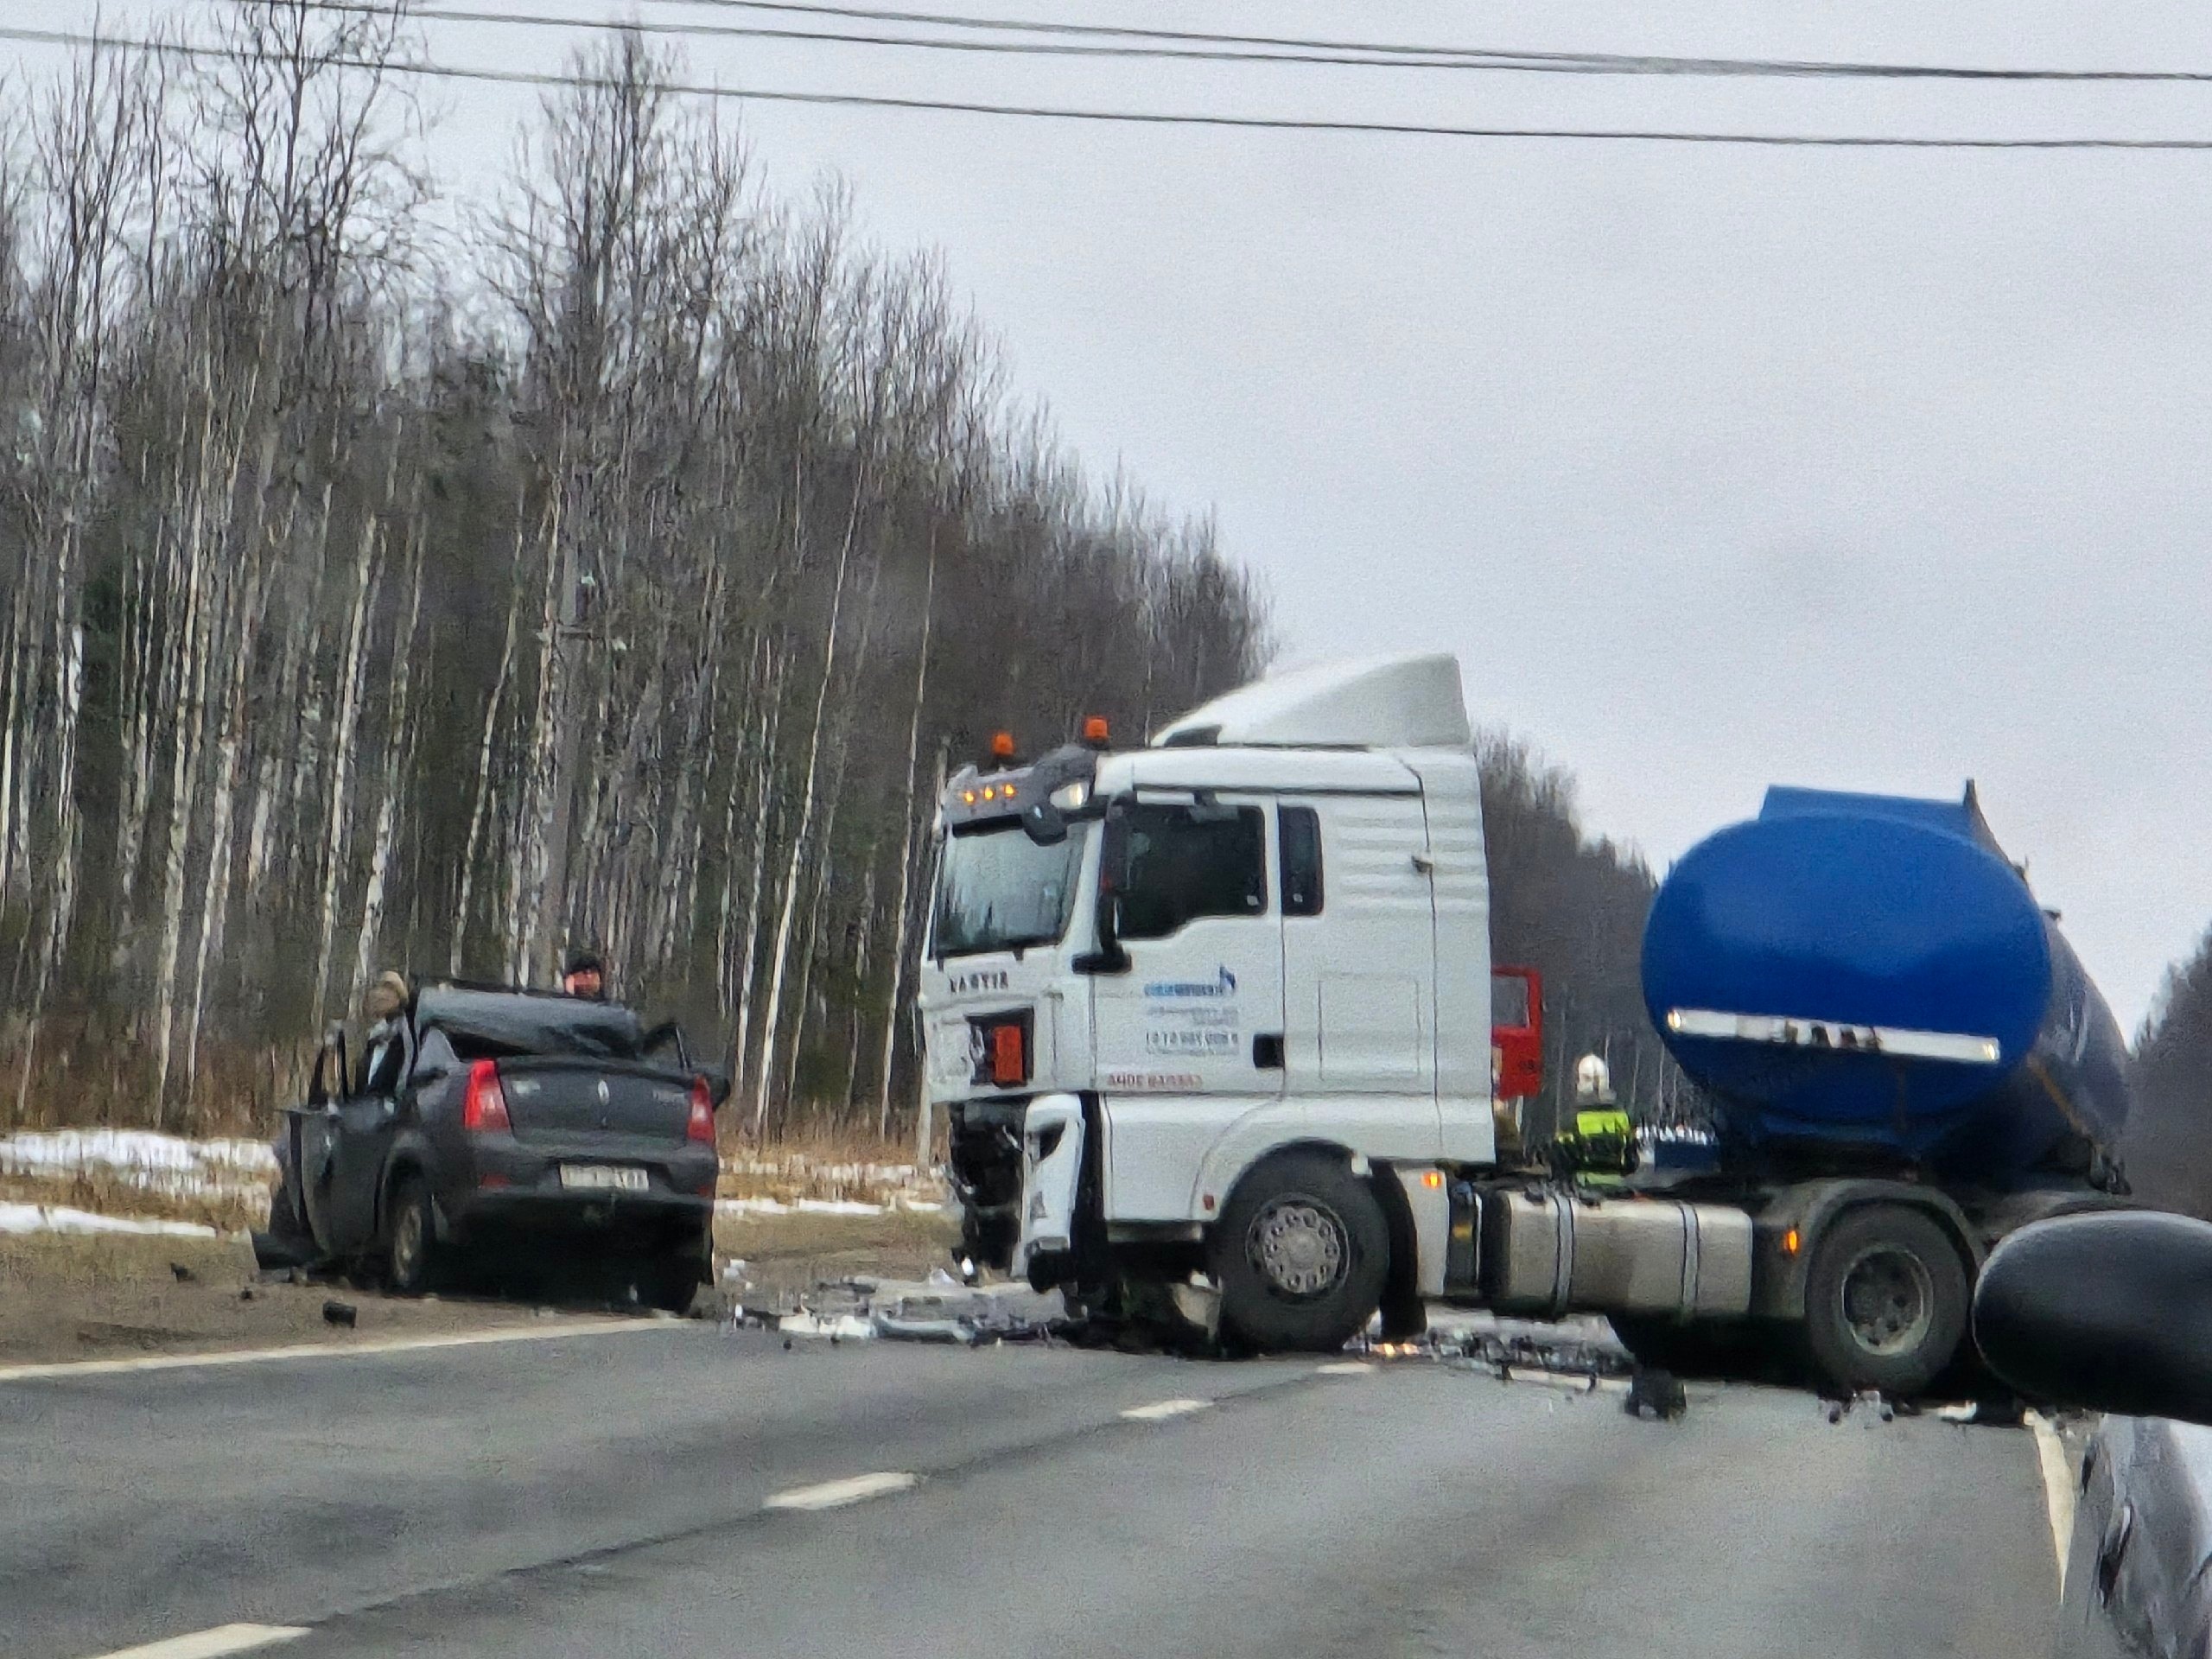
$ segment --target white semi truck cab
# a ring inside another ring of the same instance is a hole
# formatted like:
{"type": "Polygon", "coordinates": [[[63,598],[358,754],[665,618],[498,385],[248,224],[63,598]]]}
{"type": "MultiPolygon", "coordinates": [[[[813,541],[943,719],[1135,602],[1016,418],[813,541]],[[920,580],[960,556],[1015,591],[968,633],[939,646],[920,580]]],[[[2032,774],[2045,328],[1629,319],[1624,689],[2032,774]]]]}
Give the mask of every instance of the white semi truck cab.
{"type": "MultiPolygon", "coordinates": [[[[919,1002],[931,1099],[945,1121],[972,1260],[1135,1313],[1153,1291],[1254,1346],[1332,1349],[1382,1310],[1393,1330],[1419,1329],[1421,1298],[1445,1293],[1453,1226],[1447,1178],[1497,1164],[1488,881],[1479,786],[1455,659],[1408,655],[1293,672],[1238,690],[1171,723],[1141,751],[1108,750],[1100,733],[1033,761],[958,773],[941,800],[939,867],[919,1002]]],[[[1472,1213],[1462,1205],[1460,1242],[1471,1269],[1472,1213]]]]}

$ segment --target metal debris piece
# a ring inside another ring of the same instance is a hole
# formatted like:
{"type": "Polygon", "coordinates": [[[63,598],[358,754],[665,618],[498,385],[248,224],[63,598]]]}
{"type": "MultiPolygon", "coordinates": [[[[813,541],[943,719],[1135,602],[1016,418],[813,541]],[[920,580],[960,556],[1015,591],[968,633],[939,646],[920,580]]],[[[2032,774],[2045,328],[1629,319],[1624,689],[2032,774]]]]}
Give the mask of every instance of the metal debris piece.
{"type": "Polygon", "coordinates": [[[1861,1422],[1886,1424],[1893,1421],[1898,1408],[1878,1390],[1859,1390],[1847,1398],[1828,1398],[1823,1403],[1824,1414],[1828,1424],[1836,1425],[1853,1414],[1862,1412],[1861,1422]]]}
{"type": "Polygon", "coordinates": [[[1638,1367],[1631,1375],[1623,1408],[1631,1417],[1664,1421],[1676,1421],[1687,1413],[1687,1395],[1681,1382],[1671,1373],[1661,1369],[1638,1367]]]}

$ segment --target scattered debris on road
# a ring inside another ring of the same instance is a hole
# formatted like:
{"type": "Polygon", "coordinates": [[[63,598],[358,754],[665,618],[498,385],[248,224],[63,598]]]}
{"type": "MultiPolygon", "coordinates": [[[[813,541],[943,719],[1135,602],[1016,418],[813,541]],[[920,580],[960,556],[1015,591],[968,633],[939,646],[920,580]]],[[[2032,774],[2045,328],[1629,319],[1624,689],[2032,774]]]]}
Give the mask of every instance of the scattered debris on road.
{"type": "Polygon", "coordinates": [[[1823,1402],[1827,1421],[1832,1425],[1840,1424],[1846,1417],[1859,1412],[1861,1424],[1890,1423],[1896,1415],[1898,1408],[1887,1397],[1877,1390],[1862,1390],[1846,1399],[1828,1399],[1823,1402]]]}
{"type": "Polygon", "coordinates": [[[1630,1376],[1624,1407],[1627,1414],[1636,1418],[1675,1421],[1683,1416],[1687,1409],[1687,1395],[1682,1382],[1670,1372],[1657,1369],[1638,1368],[1630,1376]]]}
{"type": "Polygon", "coordinates": [[[358,1309],[354,1305],[335,1300],[326,1300],[322,1306],[322,1317],[326,1324],[350,1329],[356,1327],[358,1321],[358,1309]]]}
{"type": "Polygon", "coordinates": [[[776,1330],[787,1338],[874,1339],[978,1346],[1001,1341],[1037,1341],[1073,1333],[1071,1324],[1058,1314],[1058,1297],[1038,1295],[1021,1285],[964,1287],[948,1274],[918,1281],[885,1281],[860,1278],[820,1281],[809,1292],[737,1300],[728,1315],[734,1325],[776,1330]]]}

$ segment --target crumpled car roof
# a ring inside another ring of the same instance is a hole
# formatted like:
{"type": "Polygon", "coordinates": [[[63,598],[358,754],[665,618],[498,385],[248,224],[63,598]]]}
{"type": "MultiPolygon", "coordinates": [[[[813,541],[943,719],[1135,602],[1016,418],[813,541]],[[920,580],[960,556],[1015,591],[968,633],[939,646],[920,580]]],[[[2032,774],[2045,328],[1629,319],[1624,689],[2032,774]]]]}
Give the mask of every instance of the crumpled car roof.
{"type": "Polygon", "coordinates": [[[417,1029],[442,1031],[460,1043],[487,1046],[516,1053],[564,1055],[628,1060],[641,1057],[645,1034],[637,1013],[623,1005],[555,995],[433,986],[420,992],[415,1004],[417,1029]]]}

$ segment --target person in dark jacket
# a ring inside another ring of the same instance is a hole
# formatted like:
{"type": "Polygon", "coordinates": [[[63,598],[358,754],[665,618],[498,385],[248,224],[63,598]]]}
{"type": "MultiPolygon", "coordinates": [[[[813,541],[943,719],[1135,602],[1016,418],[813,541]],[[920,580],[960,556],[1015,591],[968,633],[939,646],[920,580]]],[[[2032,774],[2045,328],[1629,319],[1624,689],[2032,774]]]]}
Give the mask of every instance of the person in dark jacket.
{"type": "Polygon", "coordinates": [[[599,956],[591,950],[578,949],[570,950],[564,959],[562,979],[562,989],[567,995],[595,1001],[605,1001],[605,978],[603,964],[599,956]]]}

